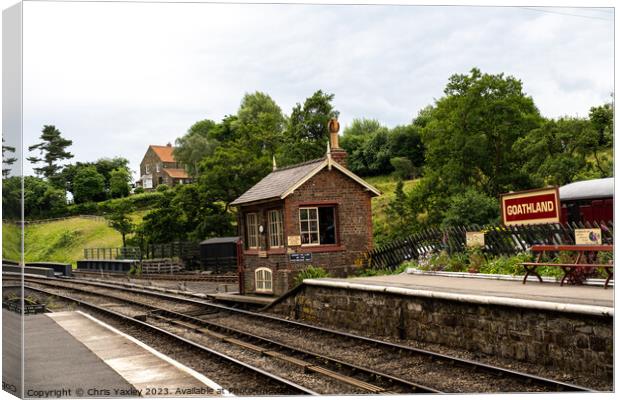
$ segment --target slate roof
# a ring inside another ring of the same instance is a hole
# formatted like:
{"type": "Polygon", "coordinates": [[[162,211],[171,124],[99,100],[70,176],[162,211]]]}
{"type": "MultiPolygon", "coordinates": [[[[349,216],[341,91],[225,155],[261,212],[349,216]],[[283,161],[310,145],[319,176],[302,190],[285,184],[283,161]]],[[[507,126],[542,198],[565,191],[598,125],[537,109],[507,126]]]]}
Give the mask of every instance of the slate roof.
{"type": "Polygon", "coordinates": [[[237,205],[256,201],[279,198],[291,187],[309,174],[313,170],[326,160],[324,158],[318,159],[278,169],[270,173],[255,185],[231,203],[231,205],[237,205]]]}
{"type": "Polygon", "coordinates": [[[172,178],[182,179],[189,178],[189,176],[186,170],[182,168],[164,168],[163,170],[166,174],[172,178]]]}
{"type": "Polygon", "coordinates": [[[235,243],[241,238],[237,236],[233,237],[218,237],[205,240],[199,243],[202,245],[210,244],[231,243],[235,243]]]}
{"type": "Polygon", "coordinates": [[[609,198],[614,196],[614,177],[610,178],[605,178],[574,182],[566,185],[559,188],[560,201],[605,198],[609,198]]]}
{"type": "Polygon", "coordinates": [[[164,162],[176,162],[175,157],[174,159],[173,153],[174,147],[170,146],[169,146],[150,145],[149,147],[153,149],[153,150],[163,163],[164,162]]]}

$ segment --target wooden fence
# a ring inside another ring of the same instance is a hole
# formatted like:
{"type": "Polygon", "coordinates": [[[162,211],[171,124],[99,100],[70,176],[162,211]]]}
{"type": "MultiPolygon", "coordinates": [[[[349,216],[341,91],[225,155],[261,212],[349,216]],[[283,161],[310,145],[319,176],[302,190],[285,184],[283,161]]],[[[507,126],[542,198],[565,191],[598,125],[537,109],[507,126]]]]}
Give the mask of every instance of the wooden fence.
{"type": "MultiPolygon", "coordinates": [[[[53,218],[37,220],[24,220],[23,223],[24,225],[41,224],[65,220],[73,218],[78,218],[89,219],[97,221],[102,221],[106,219],[102,216],[96,215],[74,215],[68,216],[63,217],[53,218]]],[[[21,226],[23,221],[19,220],[9,220],[3,219],[3,223],[15,224],[16,225],[21,226]]]]}
{"type": "Polygon", "coordinates": [[[88,260],[139,260],[141,257],[141,252],[139,248],[135,247],[125,247],[123,248],[84,248],[84,258],[88,260]]]}
{"type": "Polygon", "coordinates": [[[170,242],[172,243],[156,244],[148,244],[143,255],[143,259],[181,258],[187,266],[199,265],[200,259],[200,255],[199,244],[196,242],[170,242]]]}
{"type": "Polygon", "coordinates": [[[613,221],[599,223],[547,224],[542,225],[488,226],[483,227],[475,225],[449,228],[445,229],[430,228],[395,241],[366,253],[366,266],[377,269],[393,269],[399,266],[403,261],[417,260],[420,255],[445,250],[450,254],[466,251],[466,232],[485,232],[485,245],[483,249],[486,254],[511,256],[528,250],[533,244],[574,244],[575,238],[574,230],[578,228],[601,228],[603,244],[613,244],[613,221]]]}

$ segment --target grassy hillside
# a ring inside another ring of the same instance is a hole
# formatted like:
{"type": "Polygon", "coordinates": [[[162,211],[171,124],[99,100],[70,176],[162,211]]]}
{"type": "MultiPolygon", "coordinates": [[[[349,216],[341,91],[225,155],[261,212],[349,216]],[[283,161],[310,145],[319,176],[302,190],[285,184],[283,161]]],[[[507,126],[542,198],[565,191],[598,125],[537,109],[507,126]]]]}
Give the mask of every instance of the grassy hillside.
{"type": "Polygon", "coordinates": [[[68,219],[41,224],[28,225],[25,230],[25,261],[48,261],[69,262],[73,264],[79,259],[83,259],[83,249],[89,247],[118,247],[122,246],[121,234],[110,228],[105,220],[95,220],[76,217],[68,219]]]}
{"type": "Polygon", "coordinates": [[[20,256],[20,248],[21,232],[20,228],[16,225],[8,223],[2,223],[2,258],[15,261],[19,261],[21,257],[20,256]]]}
{"type": "MultiPolygon", "coordinates": [[[[375,245],[381,245],[386,232],[388,231],[389,221],[387,214],[387,208],[390,202],[394,197],[394,193],[397,183],[397,179],[390,175],[382,176],[363,178],[372,185],[381,191],[382,195],[377,197],[372,200],[373,230],[375,245]]],[[[403,182],[404,184],[404,190],[407,194],[413,187],[417,180],[408,180],[403,182]]]]}

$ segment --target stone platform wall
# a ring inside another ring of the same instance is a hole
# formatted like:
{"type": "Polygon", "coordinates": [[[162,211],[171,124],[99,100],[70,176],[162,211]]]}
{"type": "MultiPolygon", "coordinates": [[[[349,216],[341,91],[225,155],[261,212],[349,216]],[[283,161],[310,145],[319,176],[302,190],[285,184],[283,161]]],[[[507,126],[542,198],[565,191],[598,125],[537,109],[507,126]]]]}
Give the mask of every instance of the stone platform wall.
{"type": "Polygon", "coordinates": [[[268,310],[309,322],[317,322],[330,327],[373,335],[380,335],[404,338],[439,344],[536,364],[554,366],[572,373],[581,373],[607,380],[613,378],[613,320],[612,316],[594,315],[489,304],[477,304],[436,298],[407,296],[392,293],[306,285],[268,310]]]}

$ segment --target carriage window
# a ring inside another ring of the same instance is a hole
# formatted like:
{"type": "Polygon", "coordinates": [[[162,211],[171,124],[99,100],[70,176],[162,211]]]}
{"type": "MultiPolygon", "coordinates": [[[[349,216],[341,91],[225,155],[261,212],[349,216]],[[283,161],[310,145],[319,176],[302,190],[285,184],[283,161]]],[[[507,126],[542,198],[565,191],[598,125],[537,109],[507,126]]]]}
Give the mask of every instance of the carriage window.
{"type": "Polygon", "coordinates": [[[335,207],[329,206],[327,207],[316,207],[300,208],[299,213],[301,241],[302,245],[311,245],[336,244],[335,207]]]}
{"type": "Polygon", "coordinates": [[[258,222],[257,213],[250,213],[246,214],[247,244],[248,248],[258,248],[259,239],[258,222]]]}
{"type": "Polygon", "coordinates": [[[270,269],[266,268],[258,268],[255,272],[255,278],[256,292],[272,292],[272,273],[270,269]]]}
{"type": "Polygon", "coordinates": [[[283,230],[283,225],[282,210],[270,210],[268,214],[269,229],[270,247],[273,248],[282,247],[284,243],[283,230]]]}

